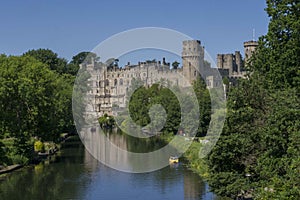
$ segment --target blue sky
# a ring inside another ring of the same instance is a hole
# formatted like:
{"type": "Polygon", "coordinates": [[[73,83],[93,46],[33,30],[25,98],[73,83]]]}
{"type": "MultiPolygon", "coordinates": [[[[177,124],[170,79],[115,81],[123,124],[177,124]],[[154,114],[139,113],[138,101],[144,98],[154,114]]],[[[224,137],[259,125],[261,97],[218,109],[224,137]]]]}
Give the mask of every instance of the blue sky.
{"type": "Polygon", "coordinates": [[[19,55],[31,49],[42,48],[48,48],[59,54],[59,56],[70,60],[72,56],[82,51],[90,51],[101,42],[111,36],[118,33],[129,29],[143,27],[160,27],[172,29],[181,32],[201,41],[210,55],[215,59],[217,53],[230,53],[236,50],[243,52],[243,42],[252,39],[252,31],[255,27],[256,38],[267,33],[268,21],[268,17],[264,10],[266,6],[264,0],[204,0],[188,0],[184,1],[166,0],[128,0],[118,1],[114,0],[102,1],[85,1],[67,0],[63,1],[55,0],[48,1],[36,0],[18,1],[13,0],[1,2],[0,11],[1,22],[0,31],[0,53],[19,55]]]}

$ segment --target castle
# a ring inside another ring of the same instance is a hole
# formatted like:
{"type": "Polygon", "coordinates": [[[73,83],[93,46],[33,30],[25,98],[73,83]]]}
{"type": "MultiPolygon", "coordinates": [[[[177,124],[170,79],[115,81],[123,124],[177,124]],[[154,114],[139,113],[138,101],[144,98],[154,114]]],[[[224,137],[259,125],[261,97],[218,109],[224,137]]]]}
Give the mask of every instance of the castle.
{"type": "Polygon", "coordinates": [[[167,80],[170,84],[184,87],[189,85],[200,76],[200,71],[202,77],[206,82],[208,88],[219,87],[223,85],[222,79],[226,77],[231,81],[243,77],[246,73],[243,68],[244,64],[250,58],[256,47],[258,45],[256,41],[244,42],[245,54],[245,62],[242,58],[240,52],[236,51],[235,54],[217,54],[217,69],[211,68],[209,63],[204,60],[204,48],[199,40],[189,40],[187,41],[183,41],[182,58],[182,68],[170,68],[170,63],[166,63],[165,58],[161,61],[152,60],[154,61],[139,62],[135,66],[129,63],[122,68],[120,68],[116,65],[111,65],[109,66],[97,63],[93,61],[88,64],[82,64],[81,67],[85,67],[91,74],[89,81],[90,90],[89,92],[93,99],[92,106],[90,106],[89,110],[96,112],[98,116],[102,116],[105,112],[109,115],[117,115],[113,111],[113,107],[125,108],[127,95],[133,80],[138,80],[142,81],[144,85],[149,86],[160,81],[167,80]],[[211,72],[217,70],[221,76],[214,76],[211,72]]]}

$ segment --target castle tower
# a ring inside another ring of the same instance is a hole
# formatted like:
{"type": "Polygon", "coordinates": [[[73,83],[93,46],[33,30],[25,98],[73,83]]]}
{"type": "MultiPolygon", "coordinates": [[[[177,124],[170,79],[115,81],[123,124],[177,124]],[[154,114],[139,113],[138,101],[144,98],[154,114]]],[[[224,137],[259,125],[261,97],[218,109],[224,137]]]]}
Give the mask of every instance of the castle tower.
{"type": "Polygon", "coordinates": [[[239,51],[235,51],[235,56],[236,70],[237,73],[240,74],[242,70],[243,60],[242,62],[242,57],[239,51]]]}
{"type": "Polygon", "coordinates": [[[244,42],[244,46],[245,58],[245,63],[247,63],[249,59],[250,59],[253,54],[255,50],[258,45],[258,42],[253,40],[251,41],[244,42]]]}
{"type": "Polygon", "coordinates": [[[185,78],[192,82],[200,75],[199,71],[204,69],[204,47],[201,46],[201,42],[198,40],[188,40],[183,42],[182,60],[183,64],[183,74],[185,78]]]}
{"type": "Polygon", "coordinates": [[[228,70],[228,74],[231,75],[234,69],[234,55],[232,54],[218,54],[217,57],[217,66],[219,69],[228,70]]]}

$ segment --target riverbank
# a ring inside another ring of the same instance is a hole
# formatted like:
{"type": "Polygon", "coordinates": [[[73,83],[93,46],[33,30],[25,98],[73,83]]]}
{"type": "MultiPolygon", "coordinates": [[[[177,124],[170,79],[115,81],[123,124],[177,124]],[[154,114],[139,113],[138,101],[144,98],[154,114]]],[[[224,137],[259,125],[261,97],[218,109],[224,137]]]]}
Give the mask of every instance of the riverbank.
{"type": "Polygon", "coordinates": [[[193,171],[199,175],[206,181],[209,176],[209,172],[207,164],[205,159],[203,159],[199,158],[199,152],[202,146],[203,145],[199,142],[193,141],[189,148],[188,149],[183,155],[183,156],[188,162],[188,167],[193,171]]]}
{"type": "MultiPolygon", "coordinates": [[[[192,142],[188,149],[184,152],[183,157],[187,162],[187,164],[188,168],[200,176],[206,181],[209,176],[209,170],[205,159],[203,159],[199,158],[199,152],[202,147],[202,144],[198,141],[202,141],[200,140],[196,141],[192,141],[192,142]]],[[[167,143],[169,143],[172,139],[174,136],[171,134],[163,134],[159,136],[160,138],[161,139],[167,143]]]]}
{"type": "MultiPolygon", "coordinates": [[[[161,199],[192,199],[190,200],[203,199],[216,200],[215,195],[208,191],[208,185],[200,177],[196,175],[184,165],[179,165],[175,167],[168,167],[148,173],[125,173],[108,167],[97,160],[87,151],[78,136],[69,137],[63,145],[61,150],[56,157],[49,162],[43,162],[35,166],[25,167],[10,174],[0,182],[0,199],[20,199],[24,200],[41,199],[81,199],[121,199],[125,200],[140,199],[146,200],[161,199]]],[[[115,134],[111,139],[116,143],[120,141],[124,142],[129,145],[122,146],[128,151],[132,150],[129,144],[134,144],[128,140],[136,141],[131,137],[125,137],[119,134],[115,134]]],[[[143,145],[145,153],[152,148],[149,146],[143,145]]]]}
{"type": "MultiPolygon", "coordinates": [[[[65,142],[72,134],[70,134],[64,133],[63,135],[62,133],[58,143],[55,143],[55,148],[51,149],[53,148],[46,149],[48,150],[43,153],[39,152],[35,152],[35,154],[30,162],[24,163],[13,163],[9,165],[5,166],[2,166],[2,168],[0,168],[0,175],[3,176],[4,176],[26,166],[35,165],[37,165],[44,160],[51,156],[55,155],[61,148],[61,144],[65,142]]],[[[45,142],[48,143],[50,142],[45,142]]]]}
{"type": "Polygon", "coordinates": [[[0,170],[0,175],[12,172],[13,171],[14,171],[23,167],[23,165],[17,164],[13,165],[12,165],[5,167],[4,168],[0,170]]]}

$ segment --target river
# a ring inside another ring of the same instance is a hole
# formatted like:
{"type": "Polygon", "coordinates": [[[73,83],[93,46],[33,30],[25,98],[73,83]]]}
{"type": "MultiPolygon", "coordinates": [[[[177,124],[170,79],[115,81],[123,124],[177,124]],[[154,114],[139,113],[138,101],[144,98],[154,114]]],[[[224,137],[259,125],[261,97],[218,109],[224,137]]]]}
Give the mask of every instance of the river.
{"type": "MultiPolygon", "coordinates": [[[[120,199],[124,200],[139,199],[147,200],[166,199],[193,199],[214,200],[218,198],[209,191],[208,185],[199,176],[188,170],[183,163],[173,166],[169,166],[157,171],[146,173],[127,173],[118,171],[110,168],[102,164],[95,159],[86,151],[78,136],[70,137],[64,144],[58,155],[35,166],[31,166],[23,168],[5,176],[0,179],[0,199],[7,200],[36,200],[83,199],[92,200],[96,199],[111,200],[115,200],[120,199]]],[[[113,137],[118,140],[121,139],[127,141],[131,139],[119,134],[113,137]]]]}

